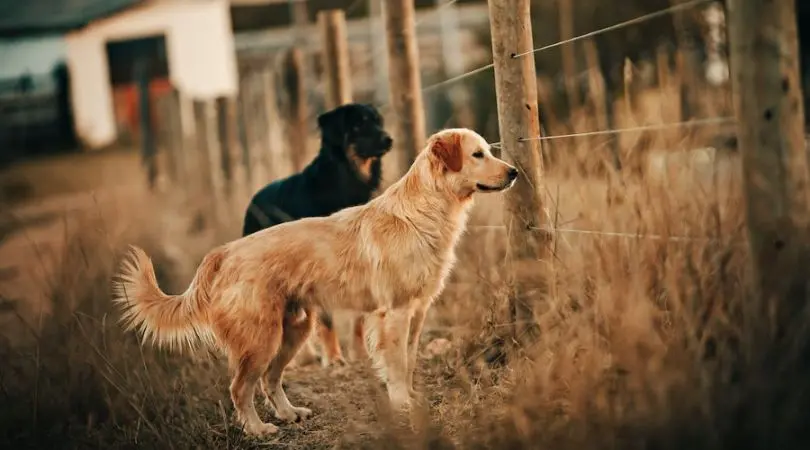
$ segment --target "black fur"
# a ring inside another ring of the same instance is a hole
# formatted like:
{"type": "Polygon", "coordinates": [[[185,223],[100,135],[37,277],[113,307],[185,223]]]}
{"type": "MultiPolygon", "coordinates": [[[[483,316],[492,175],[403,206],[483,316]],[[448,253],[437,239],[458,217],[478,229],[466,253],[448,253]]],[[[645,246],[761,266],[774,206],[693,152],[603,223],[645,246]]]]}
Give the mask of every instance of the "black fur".
{"type": "Polygon", "coordinates": [[[390,150],[392,143],[391,137],[384,129],[382,117],[374,106],[362,104],[346,104],[318,116],[318,125],[321,131],[321,148],[315,159],[301,172],[269,184],[254,195],[245,217],[243,228],[243,236],[286,221],[309,217],[327,216],[347,207],[363,204],[370,200],[374,192],[379,188],[382,172],[379,158],[390,150]],[[351,147],[359,159],[375,158],[371,167],[371,176],[367,181],[360,174],[349,153],[351,147]]]}

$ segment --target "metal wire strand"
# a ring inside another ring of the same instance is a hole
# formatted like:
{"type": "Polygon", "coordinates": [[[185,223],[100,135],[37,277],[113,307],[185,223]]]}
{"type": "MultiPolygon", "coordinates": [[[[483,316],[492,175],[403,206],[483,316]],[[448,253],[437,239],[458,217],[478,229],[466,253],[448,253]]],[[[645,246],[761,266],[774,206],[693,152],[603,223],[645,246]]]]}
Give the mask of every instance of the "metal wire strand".
{"type": "Polygon", "coordinates": [[[611,31],[642,23],[652,19],[664,16],[675,12],[692,8],[714,0],[695,0],[686,2],[632,19],[578,36],[524,52],[518,53],[512,55],[513,59],[527,55],[543,51],[570,43],[589,38],[611,31]]]}

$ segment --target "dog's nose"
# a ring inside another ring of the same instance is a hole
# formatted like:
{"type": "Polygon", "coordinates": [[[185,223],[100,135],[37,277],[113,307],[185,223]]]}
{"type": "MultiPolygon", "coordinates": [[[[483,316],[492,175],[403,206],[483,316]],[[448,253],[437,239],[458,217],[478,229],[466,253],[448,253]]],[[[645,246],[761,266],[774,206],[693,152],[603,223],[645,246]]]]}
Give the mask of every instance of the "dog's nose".
{"type": "Polygon", "coordinates": [[[383,146],[387,148],[391,146],[393,142],[391,137],[389,136],[385,136],[382,141],[383,146]]]}
{"type": "Polygon", "coordinates": [[[513,167],[508,170],[508,176],[510,180],[514,180],[518,177],[519,173],[517,169],[513,167]]]}

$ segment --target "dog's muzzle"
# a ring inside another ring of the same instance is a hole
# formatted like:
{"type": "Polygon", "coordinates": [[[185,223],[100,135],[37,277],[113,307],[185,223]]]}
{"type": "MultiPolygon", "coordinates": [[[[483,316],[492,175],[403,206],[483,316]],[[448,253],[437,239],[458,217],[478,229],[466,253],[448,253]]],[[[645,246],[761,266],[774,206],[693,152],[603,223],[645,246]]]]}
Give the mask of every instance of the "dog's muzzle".
{"type": "Polygon", "coordinates": [[[519,171],[514,167],[507,170],[507,181],[499,186],[491,186],[480,183],[475,184],[477,189],[482,192],[491,192],[502,191],[511,188],[514,184],[519,175],[519,171]]]}
{"type": "Polygon", "coordinates": [[[393,140],[390,136],[386,135],[382,138],[381,143],[381,149],[382,147],[384,153],[391,150],[391,149],[393,145],[393,140]]]}
{"type": "Polygon", "coordinates": [[[381,137],[377,144],[376,148],[371,152],[370,151],[369,157],[382,157],[392,149],[393,145],[393,141],[391,137],[386,134],[381,137]]]}

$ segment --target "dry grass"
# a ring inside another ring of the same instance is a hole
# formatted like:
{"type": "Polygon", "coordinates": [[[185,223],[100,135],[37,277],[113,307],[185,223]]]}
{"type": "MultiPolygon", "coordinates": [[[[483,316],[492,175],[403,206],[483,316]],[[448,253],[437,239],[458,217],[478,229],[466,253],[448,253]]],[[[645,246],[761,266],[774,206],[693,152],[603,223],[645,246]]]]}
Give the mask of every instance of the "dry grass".
{"type": "MultiPolygon", "coordinates": [[[[430,314],[423,345],[436,336],[450,339],[454,346],[446,355],[422,359],[417,380],[426,396],[421,432],[406,432],[389,421],[382,389],[366,365],[356,363],[346,369],[295,368],[285,377],[291,400],[313,408],[316,416],[302,425],[286,425],[269,441],[248,440],[234,427],[224,364],[216,355],[192,358],[139,347],[136,336],[122,333],[109,302],[109,280],[126,243],[139,243],[154,257],[162,287],[174,293],[184,288],[201,256],[219,240],[235,237],[238,219],[227,223],[224,230],[199,229],[185,199],[139,200],[136,208],[92,210],[66,238],[67,248],[59,269],[53,272],[50,314],[27,326],[33,338],[27,345],[0,342],[0,438],[4,448],[566,448],[809,448],[810,374],[806,362],[806,339],[776,343],[751,288],[739,185],[739,166],[733,155],[718,153],[715,161],[725,169],[723,177],[705,177],[693,167],[656,176],[596,177],[581,169],[582,160],[557,160],[543,185],[550,224],[567,230],[554,234],[553,259],[509,265],[500,196],[482,198],[459,252],[460,262],[447,289],[430,314]],[[511,346],[512,329],[507,306],[508,281],[513,272],[549,287],[535,296],[539,339],[519,352],[511,346]],[[570,229],[637,234],[641,237],[582,233],[570,229]]],[[[665,140],[647,140],[648,149],[684,150],[704,145],[704,137],[671,133],[665,140]]]]}

